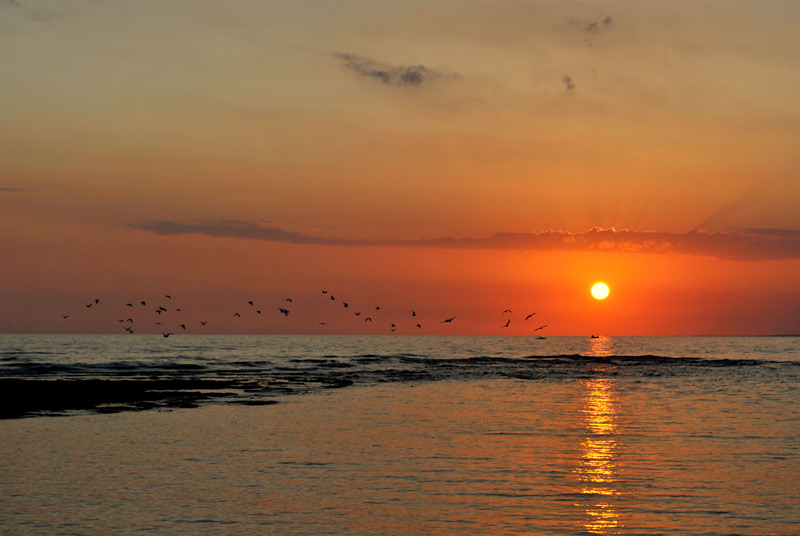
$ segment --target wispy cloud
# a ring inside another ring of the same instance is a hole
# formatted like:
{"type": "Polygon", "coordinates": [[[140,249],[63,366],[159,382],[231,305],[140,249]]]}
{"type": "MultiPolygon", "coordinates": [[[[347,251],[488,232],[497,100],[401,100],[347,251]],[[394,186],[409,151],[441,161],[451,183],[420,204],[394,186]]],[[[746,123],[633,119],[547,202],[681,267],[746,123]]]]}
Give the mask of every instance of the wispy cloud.
{"type": "Polygon", "coordinates": [[[28,19],[36,21],[47,21],[50,17],[37,9],[31,9],[17,0],[0,0],[0,5],[4,5],[9,6],[18,10],[28,19]]]}
{"type": "Polygon", "coordinates": [[[365,240],[319,237],[286,230],[270,224],[244,221],[205,221],[183,222],[162,220],[130,224],[130,227],[163,235],[197,234],[215,237],[239,238],[304,245],[375,247],[380,246],[427,247],[470,249],[528,250],[549,251],[585,251],[619,253],[643,253],[656,254],[673,253],[712,257],[727,260],[775,260],[800,259],[800,231],[781,229],[748,229],[730,232],[709,232],[701,230],[693,230],[686,233],[675,233],[594,228],[584,232],[576,233],[560,230],[526,233],[498,233],[484,238],[445,238],[410,240],[365,240]]]}
{"type": "Polygon", "coordinates": [[[447,73],[431,69],[423,65],[407,66],[395,66],[347,53],[338,53],[333,55],[343,62],[344,66],[349,70],[363,77],[388,85],[398,87],[417,87],[431,83],[436,80],[445,78],[452,79],[460,79],[459,75],[452,73],[447,73]]]}
{"type": "Polygon", "coordinates": [[[0,187],[0,193],[16,194],[35,193],[40,193],[44,191],[42,190],[32,189],[18,188],[4,187],[0,187]]]}

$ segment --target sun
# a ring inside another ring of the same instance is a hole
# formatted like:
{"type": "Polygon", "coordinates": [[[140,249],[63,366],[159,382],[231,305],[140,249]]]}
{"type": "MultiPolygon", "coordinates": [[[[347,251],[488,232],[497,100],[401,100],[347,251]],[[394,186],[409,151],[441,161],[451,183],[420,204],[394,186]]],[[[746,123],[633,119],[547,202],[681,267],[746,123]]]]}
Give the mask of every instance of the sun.
{"type": "Polygon", "coordinates": [[[605,283],[599,282],[594,285],[591,289],[591,294],[595,299],[602,300],[606,298],[609,294],[609,288],[605,283]]]}

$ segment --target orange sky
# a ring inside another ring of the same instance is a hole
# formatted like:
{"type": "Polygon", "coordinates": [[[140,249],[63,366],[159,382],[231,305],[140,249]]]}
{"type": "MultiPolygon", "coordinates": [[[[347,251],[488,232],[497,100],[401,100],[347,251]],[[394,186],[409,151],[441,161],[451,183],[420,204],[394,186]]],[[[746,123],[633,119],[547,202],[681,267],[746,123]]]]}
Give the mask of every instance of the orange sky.
{"type": "Polygon", "coordinates": [[[161,303],[168,292],[183,310],[157,326],[152,311],[137,311],[141,333],[210,321],[204,332],[307,333],[388,333],[393,322],[401,333],[527,334],[547,323],[546,334],[763,334],[800,332],[800,100],[798,4],[792,1],[752,2],[494,2],[292,3],[259,6],[249,2],[125,1],[102,5],[65,1],[56,7],[22,0],[0,3],[0,274],[0,332],[119,332],[126,302],[143,297],[161,303]],[[326,288],[360,309],[381,303],[381,319],[372,326],[322,300],[326,288]],[[597,279],[607,281],[613,294],[603,303],[591,299],[588,289],[597,279]],[[265,308],[262,317],[232,318],[250,298],[265,308]],[[294,298],[290,318],[276,313],[290,295],[294,298]],[[102,298],[96,309],[84,307],[94,297],[102,298]],[[408,312],[417,309],[422,331],[408,312]]]}

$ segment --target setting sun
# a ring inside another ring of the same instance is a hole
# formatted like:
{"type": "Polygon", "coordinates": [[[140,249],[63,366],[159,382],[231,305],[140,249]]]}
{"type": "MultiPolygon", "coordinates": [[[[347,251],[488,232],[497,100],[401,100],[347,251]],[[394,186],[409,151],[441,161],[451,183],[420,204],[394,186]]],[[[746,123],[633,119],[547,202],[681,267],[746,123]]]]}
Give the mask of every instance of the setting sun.
{"type": "Polygon", "coordinates": [[[605,299],[609,294],[609,288],[606,284],[602,283],[597,283],[592,287],[591,292],[592,296],[596,299],[601,300],[605,299]]]}

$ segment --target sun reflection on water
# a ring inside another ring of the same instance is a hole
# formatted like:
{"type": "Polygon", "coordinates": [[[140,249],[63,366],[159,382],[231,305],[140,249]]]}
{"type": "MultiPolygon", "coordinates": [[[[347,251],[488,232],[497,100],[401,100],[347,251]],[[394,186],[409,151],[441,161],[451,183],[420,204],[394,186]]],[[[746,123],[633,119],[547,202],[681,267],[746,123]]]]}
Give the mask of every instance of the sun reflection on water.
{"type": "MultiPolygon", "coordinates": [[[[581,482],[576,491],[586,498],[576,505],[583,509],[586,515],[584,526],[587,531],[594,534],[618,534],[623,526],[619,512],[612,499],[620,494],[617,488],[618,476],[617,458],[620,448],[617,438],[617,406],[614,380],[607,378],[594,378],[583,382],[585,390],[582,410],[584,427],[586,434],[580,444],[581,454],[575,469],[576,474],[581,482]]],[[[593,339],[592,342],[601,342],[603,339],[593,339]]],[[[597,350],[609,350],[603,346],[597,350]]]]}

